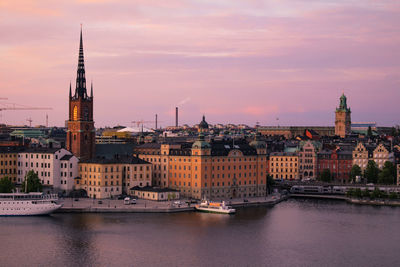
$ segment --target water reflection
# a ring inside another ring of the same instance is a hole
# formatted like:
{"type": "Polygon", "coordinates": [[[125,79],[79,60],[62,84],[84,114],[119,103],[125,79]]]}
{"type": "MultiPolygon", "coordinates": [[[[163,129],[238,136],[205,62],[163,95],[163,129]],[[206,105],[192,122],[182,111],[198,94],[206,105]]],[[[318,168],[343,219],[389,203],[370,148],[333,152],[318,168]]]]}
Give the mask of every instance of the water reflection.
{"type": "Polygon", "coordinates": [[[395,248],[400,241],[397,231],[400,209],[349,205],[343,202],[310,200],[290,200],[273,207],[259,207],[238,209],[236,215],[226,215],[203,213],[147,214],[57,214],[47,217],[12,217],[0,218],[0,246],[2,265],[11,266],[31,265],[98,266],[124,265],[149,266],[261,266],[269,265],[286,266],[332,266],[345,265],[372,266],[395,265],[398,257],[395,248]]]}

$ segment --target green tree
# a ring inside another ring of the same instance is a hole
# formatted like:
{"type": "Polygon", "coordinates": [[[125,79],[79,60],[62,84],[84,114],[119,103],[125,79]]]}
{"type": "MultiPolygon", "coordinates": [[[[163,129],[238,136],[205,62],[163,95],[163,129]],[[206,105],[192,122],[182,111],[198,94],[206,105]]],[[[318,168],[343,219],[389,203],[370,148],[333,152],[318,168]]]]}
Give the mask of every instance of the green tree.
{"type": "Polygon", "coordinates": [[[348,197],[352,197],[354,193],[354,189],[353,188],[349,188],[351,189],[347,190],[346,194],[348,197]]]}
{"type": "Polygon", "coordinates": [[[367,135],[368,137],[372,137],[372,131],[371,126],[368,126],[367,135]]]}
{"type": "Polygon", "coordinates": [[[392,127],[391,130],[391,136],[396,137],[397,136],[397,132],[395,127],[392,127]]]}
{"type": "Polygon", "coordinates": [[[396,172],[396,168],[394,164],[392,162],[386,161],[381,171],[378,176],[378,183],[385,184],[394,184],[395,182],[396,172]]]}
{"type": "Polygon", "coordinates": [[[274,179],[273,178],[269,173],[267,176],[267,190],[269,195],[272,191],[272,187],[275,183],[274,179]]]}
{"type": "Polygon", "coordinates": [[[398,197],[398,196],[396,192],[390,192],[389,197],[389,199],[394,200],[392,199],[397,199],[398,197]]]}
{"type": "Polygon", "coordinates": [[[24,180],[21,186],[21,191],[26,192],[24,193],[35,192],[41,192],[42,190],[42,184],[38,177],[38,175],[32,170],[30,170],[26,175],[24,180]]]}
{"type": "Polygon", "coordinates": [[[367,166],[365,170],[364,175],[368,182],[369,183],[376,183],[378,179],[378,175],[380,170],[379,169],[376,164],[375,161],[371,160],[369,160],[367,166]]]}
{"type": "Polygon", "coordinates": [[[361,176],[362,172],[362,171],[360,167],[361,166],[359,166],[355,164],[355,165],[352,166],[350,173],[350,178],[354,183],[355,181],[355,180],[357,176],[361,176]]]}
{"type": "Polygon", "coordinates": [[[0,193],[12,193],[14,188],[15,188],[13,184],[10,179],[6,176],[0,179],[0,193]]]}
{"type": "Polygon", "coordinates": [[[354,191],[353,196],[357,198],[361,198],[362,196],[362,192],[360,188],[356,188],[354,191]]]}
{"type": "Polygon", "coordinates": [[[366,190],[362,191],[362,197],[369,198],[370,197],[370,193],[368,189],[364,189],[366,190]]]}
{"type": "Polygon", "coordinates": [[[325,182],[331,182],[332,178],[332,177],[331,173],[329,169],[324,169],[320,174],[318,178],[318,180],[325,182]]]}
{"type": "Polygon", "coordinates": [[[378,189],[380,188],[375,188],[373,192],[371,194],[371,199],[373,199],[380,198],[381,194],[380,190],[378,189]]]}

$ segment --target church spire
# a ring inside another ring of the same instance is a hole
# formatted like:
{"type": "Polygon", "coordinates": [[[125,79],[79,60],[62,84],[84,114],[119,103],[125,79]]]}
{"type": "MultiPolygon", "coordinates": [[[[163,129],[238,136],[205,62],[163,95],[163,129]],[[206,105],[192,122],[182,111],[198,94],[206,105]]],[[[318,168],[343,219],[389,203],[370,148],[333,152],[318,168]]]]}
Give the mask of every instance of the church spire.
{"type": "Polygon", "coordinates": [[[69,95],[70,98],[72,98],[72,94],[71,81],[70,82],[69,95]]]}
{"type": "Polygon", "coordinates": [[[78,62],[76,84],[75,97],[81,98],[79,97],[85,98],[87,97],[86,86],[85,70],[84,65],[84,60],[83,45],[82,30],[82,26],[81,24],[80,39],[79,55],[78,62]]]}
{"type": "Polygon", "coordinates": [[[93,81],[91,81],[91,93],[90,97],[93,98],[93,81]]]}

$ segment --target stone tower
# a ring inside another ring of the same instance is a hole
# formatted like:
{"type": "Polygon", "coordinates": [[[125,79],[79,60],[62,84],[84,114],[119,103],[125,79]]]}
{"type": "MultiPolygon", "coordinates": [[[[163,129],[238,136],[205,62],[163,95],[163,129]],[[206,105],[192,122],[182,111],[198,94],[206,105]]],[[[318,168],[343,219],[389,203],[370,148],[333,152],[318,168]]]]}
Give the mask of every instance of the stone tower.
{"type": "Polygon", "coordinates": [[[82,34],[82,30],[81,28],[80,37],[80,43],[78,64],[77,73],[75,93],[73,95],[70,83],[69,100],[69,115],[67,137],[67,149],[73,153],[76,156],[82,160],[86,160],[94,157],[95,149],[95,131],[93,117],[93,85],[91,85],[91,95],[88,96],[86,88],[86,83],[84,63],[83,45],[82,34]]]}
{"type": "Polygon", "coordinates": [[[351,112],[350,108],[347,107],[347,99],[345,95],[344,96],[344,92],[340,98],[340,104],[338,108],[336,108],[335,115],[335,135],[339,136],[343,138],[347,135],[351,133],[351,112]]]}

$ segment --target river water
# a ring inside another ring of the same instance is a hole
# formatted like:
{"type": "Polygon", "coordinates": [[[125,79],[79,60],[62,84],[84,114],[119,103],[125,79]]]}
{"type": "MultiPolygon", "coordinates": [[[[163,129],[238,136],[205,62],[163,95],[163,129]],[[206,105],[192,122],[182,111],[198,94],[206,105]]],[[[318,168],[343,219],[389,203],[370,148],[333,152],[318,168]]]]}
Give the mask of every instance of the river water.
{"type": "Polygon", "coordinates": [[[338,201],[316,200],[296,200],[292,199],[270,208],[262,207],[238,209],[238,213],[232,216],[203,213],[146,214],[58,214],[42,217],[0,217],[0,266],[47,266],[51,265],[64,266],[252,266],[399,266],[400,262],[400,208],[360,206],[353,205],[338,201]]]}

